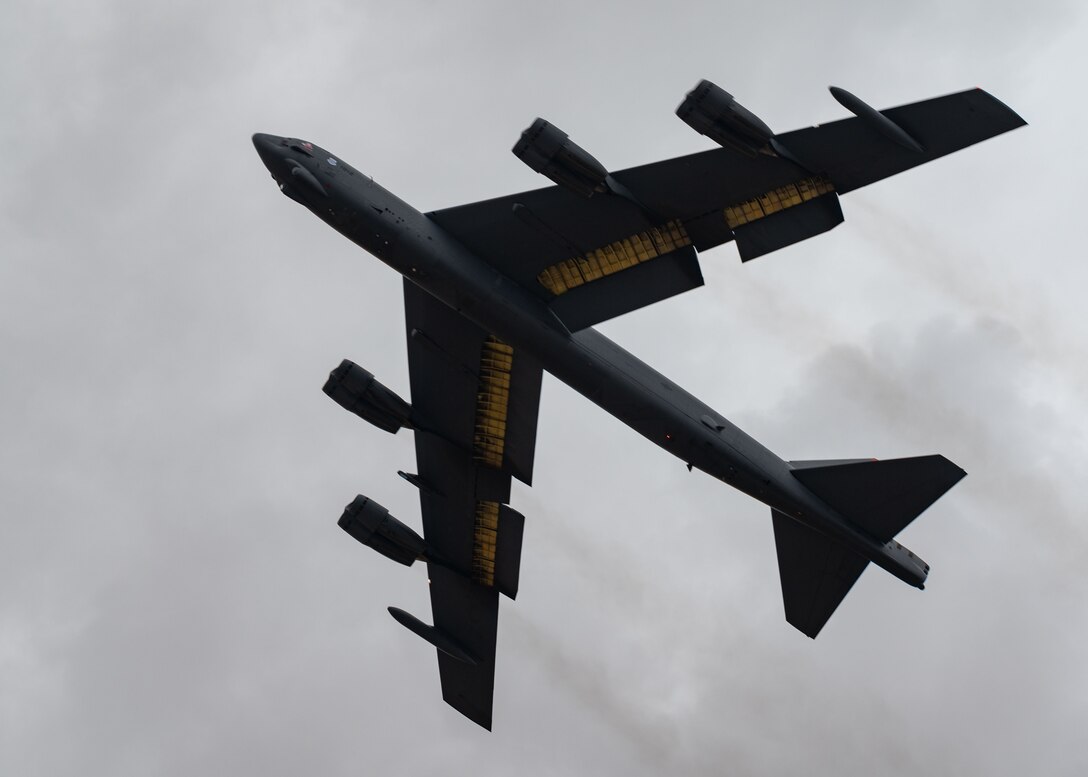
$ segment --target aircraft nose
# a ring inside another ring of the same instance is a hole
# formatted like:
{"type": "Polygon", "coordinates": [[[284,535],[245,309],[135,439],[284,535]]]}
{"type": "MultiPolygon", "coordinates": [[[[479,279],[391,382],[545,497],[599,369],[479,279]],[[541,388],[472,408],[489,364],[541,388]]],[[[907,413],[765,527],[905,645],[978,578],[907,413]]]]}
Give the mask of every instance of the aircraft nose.
{"type": "Polygon", "coordinates": [[[279,141],[279,137],[264,133],[255,133],[252,137],[252,141],[255,147],[259,150],[263,148],[268,148],[274,146],[279,141]]]}
{"type": "Polygon", "coordinates": [[[258,154],[267,166],[271,165],[277,158],[281,156],[277,151],[281,145],[282,138],[273,135],[262,133],[255,133],[252,137],[252,141],[258,154]]]}

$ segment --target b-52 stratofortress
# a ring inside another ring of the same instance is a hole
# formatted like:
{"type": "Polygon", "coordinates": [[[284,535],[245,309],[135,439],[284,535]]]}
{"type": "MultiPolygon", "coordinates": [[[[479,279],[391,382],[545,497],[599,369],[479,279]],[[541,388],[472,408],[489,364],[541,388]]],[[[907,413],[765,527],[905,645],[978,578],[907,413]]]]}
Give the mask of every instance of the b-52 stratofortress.
{"type": "Polygon", "coordinates": [[[826,231],[843,222],[840,195],[1025,124],[1017,114],[979,88],[879,112],[841,88],[830,91],[854,117],[779,134],[711,82],[702,80],[684,99],[676,115],[721,147],[611,173],[557,127],[539,118],[521,135],[512,152],[556,185],[423,214],[333,154],[307,141],[264,134],[252,136],[258,153],[284,194],[403,275],[411,405],[350,360],[333,370],[323,390],[339,404],[385,431],[414,430],[418,472],[398,473],[420,491],[423,537],[362,495],[349,504],[338,524],[358,540],[399,563],[427,562],[433,626],[390,606],[394,619],[436,647],[443,699],[485,729],[491,729],[499,594],[516,597],[524,518],[509,505],[512,477],[531,485],[542,371],[547,371],[683,462],[743,491],[771,508],[786,621],[814,639],[870,561],[921,590],[930,566],[894,537],[966,473],[941,455],[891,460],[784,461],[705,404],[594,330],[594,324],[703,285],[697,253],[733,240],[744,262],[826,231]]]}

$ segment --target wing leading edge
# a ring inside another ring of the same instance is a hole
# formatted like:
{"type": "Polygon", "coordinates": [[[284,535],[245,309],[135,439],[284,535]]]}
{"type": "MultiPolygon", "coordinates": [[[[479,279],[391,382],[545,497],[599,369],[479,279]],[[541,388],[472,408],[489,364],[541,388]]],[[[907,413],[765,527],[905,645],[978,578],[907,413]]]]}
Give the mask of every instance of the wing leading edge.
{"type": "Polygon", "coordinates": [[[511,477],[531,483],[542,369],[531,357],[515,351],[406,280],[404,290],[412,405],[418,420],[415,436],[418,474],[410,479],[419,487],[425,540],[441,561],[428,564],[434,628],[470,659],[456,658],[457,651],[437,650],[443,700],[481,726],[491,729],[499,593],[516,596],[524,518],[509,506],[511,477]]]}

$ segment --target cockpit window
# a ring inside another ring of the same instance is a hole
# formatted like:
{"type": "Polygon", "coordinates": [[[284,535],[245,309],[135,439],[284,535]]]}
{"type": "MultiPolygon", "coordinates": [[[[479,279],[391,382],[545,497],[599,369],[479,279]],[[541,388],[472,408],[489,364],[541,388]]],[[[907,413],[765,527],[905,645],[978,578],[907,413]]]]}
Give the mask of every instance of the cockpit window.
{"type": "Polygon", "coordinates": [[[292,140],[289,147],[293,150],[310,157],[313,157],[313,147],[311,143],[303,141],[292,140]]]}

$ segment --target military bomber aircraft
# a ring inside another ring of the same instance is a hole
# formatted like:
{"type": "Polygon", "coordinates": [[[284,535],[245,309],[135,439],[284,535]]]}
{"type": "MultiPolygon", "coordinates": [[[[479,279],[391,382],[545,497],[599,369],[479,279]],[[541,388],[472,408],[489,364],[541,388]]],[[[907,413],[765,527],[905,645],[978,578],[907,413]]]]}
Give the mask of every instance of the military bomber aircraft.
{"type": "Polygon", "coordinates": [[[930,566],[894,537],[966,473],[941,455],[892,460],[784,461],[702,402],[591,328],[596,324],[703,284],[697,253],[733,240],[744,262],[829,230],[843,221],[840,195],[1022,125],[1025,121],[985,91],[976,89],[880,111],[835,86],[830,92],[854,117],[778,134],[712,82],[703,80],[682,101],[676,115],[721,148],[612,172],[543,118],[535,120],[512,149],[517,158],[555,183],[548,187],[423,214],[333,154],[306,140],[254,134],[254,147],[284,194],[403,275],[411,405],[350,360],[333,370],[323,390],[339,404],[385,431],[414,430],[418,473],[398,473],[420,491],[423,537],[362,495],[349,504],[338,524],[359,541],[401,564],[427,563],[434,625],[390,606],[394,619],[436,647],[443,699],[489,731],[492,723],[498,596],[517,594],[524,517],[509,506],[512,477],[531,485],[542,370],[546,370],[688,465],[744,491],[771,508],[786,621],[814,639],[870,561],[921,590],[930,566]]]}

